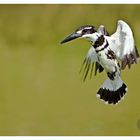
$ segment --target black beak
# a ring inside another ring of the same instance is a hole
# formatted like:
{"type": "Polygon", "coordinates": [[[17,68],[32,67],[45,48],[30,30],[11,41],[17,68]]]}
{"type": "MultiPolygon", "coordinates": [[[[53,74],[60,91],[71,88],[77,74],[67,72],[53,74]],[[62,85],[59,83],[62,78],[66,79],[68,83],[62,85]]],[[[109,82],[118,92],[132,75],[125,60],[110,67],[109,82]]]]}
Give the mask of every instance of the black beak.
{"type": "Polygon", "coordinates": [[[81,37],[81,34],[75,33],[73,33],[67,37],[62,41],[60,43],[62,44],[75,39],[81,37]]]}

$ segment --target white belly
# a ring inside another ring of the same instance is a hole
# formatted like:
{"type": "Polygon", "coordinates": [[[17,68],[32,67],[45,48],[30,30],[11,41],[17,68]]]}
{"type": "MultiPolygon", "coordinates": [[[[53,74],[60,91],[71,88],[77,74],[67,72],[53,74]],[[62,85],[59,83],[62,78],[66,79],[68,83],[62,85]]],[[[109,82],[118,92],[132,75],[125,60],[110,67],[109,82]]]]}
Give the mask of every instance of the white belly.
{"type": "Polygon", "coordinates": [[[117,60],[115,59],[116,60],[112,59],[108,59],[106,53],[106,51],[102,51],[98,54],[98,58],[100,63],[107,73],[108,72],[114,72],[115,70],[116,65],[117,67],[117,60]]]}

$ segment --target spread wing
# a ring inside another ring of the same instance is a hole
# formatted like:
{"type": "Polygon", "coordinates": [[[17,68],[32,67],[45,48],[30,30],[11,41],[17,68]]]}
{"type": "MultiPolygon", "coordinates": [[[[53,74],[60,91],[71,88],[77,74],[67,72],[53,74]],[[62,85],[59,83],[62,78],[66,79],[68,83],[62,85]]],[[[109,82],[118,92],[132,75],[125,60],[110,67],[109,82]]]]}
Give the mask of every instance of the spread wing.
{"type": "Polygon", "coordinates": [[[88,73],[90,73],[90,78],[91,78],[93,73],[94,65],[95,63],[95,75],[96,75],[98,70],[99,74],[101,72],[104,70],[102,66],[98,63],[98,60],[97,55],[95,50],[91,45],[91,47],[88,52],[83,62],[82,66],[80,70],[80,73],[83,72],[83,81],[85,81],[87,77],[88,73]]]}
{"type": "Polygon", "coordinates": [[[137,59],[139,56],[138,51],[135,45],[134,38],[132,31],[128,24],[121,20],[119,20],[118,23],[116,32],[112,35],[111,36],[115,42],[115,44],[116,45],[112,46],[112,51],[113,49],[117,57],[121,62],[122,63],[121,66],[122,69],[125,69],[128,64],[129,69],[131,66],[131,64],[136,63],[137,63],[137,59]]]}

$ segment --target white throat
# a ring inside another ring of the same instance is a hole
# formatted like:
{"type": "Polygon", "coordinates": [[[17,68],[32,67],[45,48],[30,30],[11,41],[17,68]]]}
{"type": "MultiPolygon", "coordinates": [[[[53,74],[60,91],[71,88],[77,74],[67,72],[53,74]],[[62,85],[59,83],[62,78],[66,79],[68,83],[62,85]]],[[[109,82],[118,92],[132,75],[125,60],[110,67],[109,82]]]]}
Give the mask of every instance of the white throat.
{"type": "Polygon", "coordinates": [[[86,34],[81,37],[82,38],[87,38],[85,39],[89,40],[93,42],[97,42],[96,41],[99,37],[100,35],[101,37],[101,34],[96,32],[97,33],[90,34],[86,34]]]}

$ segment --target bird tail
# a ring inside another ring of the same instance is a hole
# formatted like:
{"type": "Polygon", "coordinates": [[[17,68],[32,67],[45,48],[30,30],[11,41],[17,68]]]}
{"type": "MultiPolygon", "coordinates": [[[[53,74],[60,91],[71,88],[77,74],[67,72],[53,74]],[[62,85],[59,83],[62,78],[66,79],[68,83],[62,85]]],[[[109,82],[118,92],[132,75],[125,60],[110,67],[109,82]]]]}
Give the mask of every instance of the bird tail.
{"type": "Polygon", "coordinates": [[[124,96],[127,91],[127,87],[121,79],[119,76],[118,78],[116,78],[113,80],[112,80],[108,78],[103,84],[100,88],[98,92],[97,93],[97,97],[98,97],[106,103],[109,104],[116,104],[122,99],[123,99],[124,96]]]}

